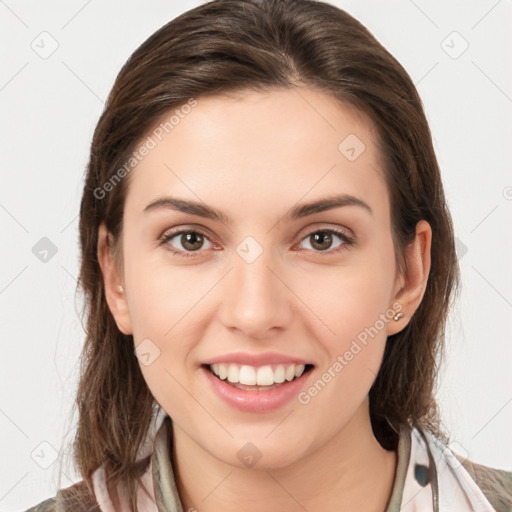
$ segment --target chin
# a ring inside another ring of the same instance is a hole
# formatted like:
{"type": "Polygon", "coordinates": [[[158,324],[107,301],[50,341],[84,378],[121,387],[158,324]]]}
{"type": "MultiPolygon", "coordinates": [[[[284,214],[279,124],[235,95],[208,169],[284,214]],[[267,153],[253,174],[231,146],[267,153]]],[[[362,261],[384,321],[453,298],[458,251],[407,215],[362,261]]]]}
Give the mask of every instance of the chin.
{"type": "MultiPolygon", "coordinates": [[[[297,442],[292,441],[289,436],[287,439],[277,437],[271,441],[262,436],[254,441],[241,441],[240,438],[230,440],[224,444],[216,444],[212,446],[204,446],[205,450],[209,451],[211,455],[226,464],[240,469],[265,470],[277,470],[292,465],[307,454],[297,451],[297,442]]],[[[267,430],[265,435],[269,434],[267,430]]]]}

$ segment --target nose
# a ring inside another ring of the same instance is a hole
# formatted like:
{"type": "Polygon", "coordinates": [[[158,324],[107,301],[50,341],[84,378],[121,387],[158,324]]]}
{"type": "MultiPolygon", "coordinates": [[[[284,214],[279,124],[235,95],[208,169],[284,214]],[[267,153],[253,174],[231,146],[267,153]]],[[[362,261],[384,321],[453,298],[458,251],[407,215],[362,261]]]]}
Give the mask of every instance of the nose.
{"type": "Polygon", "coordinates": [[[292,313],[292,307],[291,303],[293,296],[286,284],[276,263],[269,255],[270,251],[264,251],[256,260],[249,263],[237,254],[234,255],[234,266],[228,276],[222,291],[224,295],[220,309],[220,319],[224,326],[232,331],[236,331],[254,339],[263,339],[273,335],[287,327],[291,319],[292,313]]]}

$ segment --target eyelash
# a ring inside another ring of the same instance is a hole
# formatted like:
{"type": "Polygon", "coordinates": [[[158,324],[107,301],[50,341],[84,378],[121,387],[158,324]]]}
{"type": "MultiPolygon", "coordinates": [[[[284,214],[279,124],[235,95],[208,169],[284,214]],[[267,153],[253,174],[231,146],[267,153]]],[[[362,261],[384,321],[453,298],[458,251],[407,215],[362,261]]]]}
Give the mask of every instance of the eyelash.
{"type": "MultiPolygon", "coordinates": [[[[339,230],[332,228],[318,229],[312,231],[300,240],[301,242],[316,233],[328,233],[337,235],[342,239],[343,243],[334,249],[325,251],[313,251],[320,254],[334,254],[348,249],[347,248],[355,243],[354,238],[339,230]]],[[[173,232],[164,234],[159,240],[160,245],[168,244],[169,241],[179,235],[192,233],[199,234],[211,242],[207,234],[198,229],[184,229],[173,232]]],[[[196,257],[195,253],[202,252],[201,250],[195,251],[180,251],[175,249],[168,245],[167,249],[174,255],[185,258],[196,257]]]]}

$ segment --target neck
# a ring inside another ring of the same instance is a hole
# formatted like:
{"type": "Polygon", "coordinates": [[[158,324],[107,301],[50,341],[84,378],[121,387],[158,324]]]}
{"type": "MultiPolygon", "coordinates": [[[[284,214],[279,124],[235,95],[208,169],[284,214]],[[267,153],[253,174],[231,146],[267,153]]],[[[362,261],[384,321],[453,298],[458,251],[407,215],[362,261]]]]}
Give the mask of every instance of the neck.
{"type": "Polygon", "coordinates": [[[310,510],[321,510],[325,512],[344,510],[364,510],[374,512],[385,512],[392,492],[397,464],[396,452],[384,450],[373,435],[367,400],[339,433],[315,452],[285,467],[264,470],[252,469],[241,469],[222,462],[208,454],[188,437],[179,427],[173,425],[174,469],[183,509],[210,512],[221,510],[228,512],[242,510],[249,512],[260,511],[264,502],[266,509],[286,512],[310,510]]]}

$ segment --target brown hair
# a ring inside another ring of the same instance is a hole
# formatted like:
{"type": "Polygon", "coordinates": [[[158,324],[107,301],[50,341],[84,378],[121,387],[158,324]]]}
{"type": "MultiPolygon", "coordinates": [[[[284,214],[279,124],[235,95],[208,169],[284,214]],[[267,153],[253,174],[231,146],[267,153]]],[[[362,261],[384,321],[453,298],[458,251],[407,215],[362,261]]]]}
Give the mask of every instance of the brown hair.
{"type": "Polygon", "coordinates": [[[74,444],[74,460],[87,483],[93,471],[104,463],[111,489],[120,482],[128,488],[134,511],[136,507],[136,486],[150,459],[135,463],[137,451],[147,432],[155,403],[142,375],[134,351],[133,338],[120,333],[105,299],[103,279],[97,259],[98,227],[104,222],[116,246],[121,237],[124,201],[129,183],[129,175],[105,191],[103,187],[128,160],[144,136],[160,121],[163,115],[195,98],[246,90],[265,91],[271,88],[312,87],[360,110],[374,123],[391,200],[392,230],[399,269],[403,270],[405,246],[414,239],[416,223],[424,218],[432,228],[431,270],[423,300],[407,326],[400,332],[388,338],[382,366],[370,392],[371,421],[377,439],[385,448],[396,448],[398,426],[402,423],[417,426],[444,438],[434,394],[437,373],[443,351],[446,316],[459,280],[452,224],[446,203],[431,136],[420,98],[408,74],[363,25],[342,10],[325,3],[308,0],[215,0],[183,13],[157,31],[134,52],[119,73],[94,133],[80,211],[81,269],[79,283],[85,294],[86,339],[81,358],[81,372],[75,404],[80,415],[74,444]]]}

